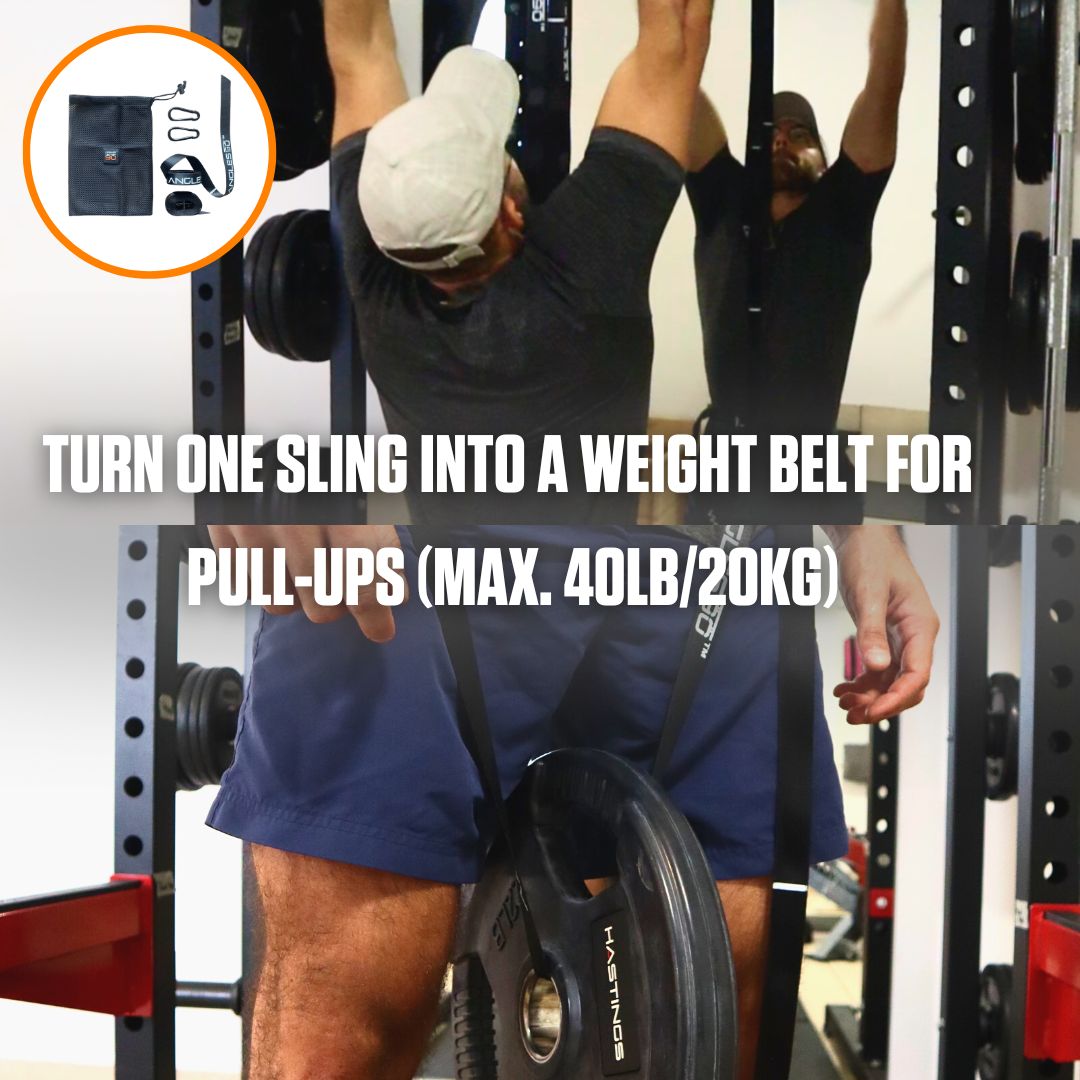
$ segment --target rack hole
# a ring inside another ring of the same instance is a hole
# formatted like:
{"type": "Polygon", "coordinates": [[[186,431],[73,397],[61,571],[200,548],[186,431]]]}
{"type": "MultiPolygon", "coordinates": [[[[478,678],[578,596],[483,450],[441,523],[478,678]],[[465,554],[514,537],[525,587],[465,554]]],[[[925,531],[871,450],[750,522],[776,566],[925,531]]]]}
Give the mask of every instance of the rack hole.
{"type": "Polygon", "coordinates": [[[128,676],[133,679],[141,678],[145,671],[145,665],[141,659],[137,658],[130,658],[125,665],[125,671],[128,676]]]}
{"type": "Polygon", "coordinates": [[[966,344],[969,340],[969,334],[965,327],[958,325],[953,325],[950,329],[950,337],[953,343],[960,345],[966,344]]]}
{"type": "Polygon", "coordinates": [[[1050,618],[1056,623],[1064,623],[1072,619],[1074,612],[1074,606],[1068,600],[1060,599],[1053,602],[1050,607],[1050,618]]]}
{"type": "Polygon", "coordinates": [[[1051,732],[1050,739],[1050,746],[1053,752],[1061,754],[1069,751],[1072,744],[1072,739],[1068,732],[1061,730],[1051,732]]]}
{"type": "Polygon", "coordinates": [[[1063,862],[1057,861],[1049,861],[1044,865],[1042,873],[1044,881],[1054,884],[1059,884],[1066,880],[1068,875],[1066,866],[1063,862]]]}
{"type": "Polygon", "coordinates": [[[137,738],[143,734],[144,726],[142,720],[136,717],[129,717],[124,724],[124,730],[126,735],[131,738],[137,738]]]}
{"type": "Polygon", "coordinates": [[[877,790],[877,797],[882,800],[886,799],[889,795],[889,788],[885,785],[880,785],[877,790]]]}
{"type": "Polygon", "coordinates": [[[1075,548],[1075,544],[1072,538],[1065,534],[1057,534],[1051,542],[1051,546],[1055,553],[1062,557],[1068,557],[1072,555],[1075,548]]]}
{"type": "Polygon", "coordinates": [[[1060,796],[1056,796],[1046,802],[1045,811],[1047,816],[1053,818],[1062,818],[1068,814],[1070,807],[1069,801],[1065,798],[1060,796]]]}
{"type": "Polygon", "coordinates": [[[1055,686],[1060,689],[1064,689],[1070,686],[1073,680],[1073,673],[1071,668],[1067,665],[1060,664],[1051,667],[1050,672],[1051,678],[1055,686]]]}
{"type": "Polygon", "coordinates": [[[954,210],[953,217],[954,222],[960,227],[965,228],[969,227],[972,223],[973,219],[973,215],[970,209],[964,205],[960,205],[954,210]]]}
{"type": "Polygon", "coordinates": [[[969,285],[971,278],[970,272],[966,266],[958,265],[953,268],[952,275],[952,279],[954,283],[961,286],[969,285]]]}
{"type": "Polygon", "coordinates": [[[144,785],[141,779],[135,776],[131,776],[124,780],[123,789],[126,795],[133,798],[137,797],[144,791],[144,785]]]}
{"type": "Polygon", "coordinates": [[[129,545],[128,550],[129,557],[135,561],[139,561],[146,557],[148,550],[147,545],[142,540],[135,540],[129,545]]]}
{"type": "Polygon", "coordinates": [[[889,827],[889,823],[887,819],[882,818],[875,821],[875,829],[877,833],[882,834],[888,831],[889,827]]]}
{"type": "MultiPolygon", "coordinates": [[[[144,1021],[141,1017],[128,1016],[123,1018],[123,1026],[130,1032],[137,1032],[142,1029],[144,1021]]],[[[199,0],[205,4],[208,0],[199,0]]]]}
{"type": "Polygon", "coordinates": [[[143,841],[138,836],[130,835],[123,840],[123,849],[126,854],[132,857],[138,856],[143,850],[143,841]]]}
{"type": "Polygon", "coordinates": [[[134,599],[127,604],[126,611],[129,618],[136,620],[143,618],[146,612],[146,608],[145,603],[138,599],[134,599]]]}
{"type": "Polygon", "coordinates": [[[947,388],[946,394],[947,400],[953,403],[959,403],[964,402],[967,398],[966,391],[958,384],[950,384],[947,388]]]}
{"type": "Polygon", "coordinates": [[[214,294],[213,286],[207,283],[204,283],[199,286],[197,291],[200,299],[204,301],[208,301],[213,298],[214,294]]]}
{"type": "Polygon", "coordinates": [[[969,85],[965,85],[958,88],[956,92],[956,99],[959,105],[963,108],[968,108],[974,103],[975,97],[975,92],[973,87],[969,85]]]}
{"type": "Polygon", "coordinates": [[[199,343],[202,348],[207,349],[211,348],[214,343],[214,337],[211,333],[204,331],[199,335],[198,340],[199,343]]]}
{"type": "Polygon", "coordinates": [[[891,729],[891,725],[890,720],[886,719],[879,722],[878,726],[878,730],[883,733],[887,733],[891,729]]]}
{"type": "Polygon", "coordinates": [[[972,25],[962,24],[956,28],[955,35],[957,42],[963,47],[969,47],[975,42],[975,31],[972,25]]]}
{"type": "Polygon", "coordinates": [[[202,380],[199,385],[200,392],[204,397],[208,397],[212,396],[215,390],[215,384],[210,380],[202,380]]]}

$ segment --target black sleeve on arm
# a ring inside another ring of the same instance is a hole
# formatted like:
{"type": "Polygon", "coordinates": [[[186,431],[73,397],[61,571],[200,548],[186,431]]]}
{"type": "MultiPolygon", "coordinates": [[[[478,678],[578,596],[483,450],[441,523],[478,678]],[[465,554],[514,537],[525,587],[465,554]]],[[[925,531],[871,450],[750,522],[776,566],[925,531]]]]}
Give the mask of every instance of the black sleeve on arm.
{"type": "Polygon", "coordinates": [[[358,180],[365,150],[368,131],[364,130],[351,135],[339,142],[332,151],[330,165],[332,204],[340,224],[345,268],[349,274],[358,273],[372,256],[382,257],[367,227],[360,209],[358,197],[358,180]]]}
{"type": "Polygon", "coordinates": [[[704,168],[687,176],[686,186],[699,234],[710,231],[725,216],[735,211],[741,204],[745,171],[743,166],[732,154],[729,146],[725,145],[704,168]]]}
{"type": "Polygon", "coordinates": [[[649,313],[648,289],[655,253],[683,186],[685,174],[678,162],[659,146],[627,131],[600,127],[593,134],[583,161],[543,204],[530,212],[527,228],[528,239],[553,262],[588,308],[615,315],[644,316],[649,313]]]}
{"type": "Polygon", "coordinates": [[[843,234],[856,238],[864,237],[871,232],[877,209],[893,170],[891,166],[873,173],[865,173],[841,150],[839,157],[819,183],[820,195],[828,199],[834,222],[843,234]]]}

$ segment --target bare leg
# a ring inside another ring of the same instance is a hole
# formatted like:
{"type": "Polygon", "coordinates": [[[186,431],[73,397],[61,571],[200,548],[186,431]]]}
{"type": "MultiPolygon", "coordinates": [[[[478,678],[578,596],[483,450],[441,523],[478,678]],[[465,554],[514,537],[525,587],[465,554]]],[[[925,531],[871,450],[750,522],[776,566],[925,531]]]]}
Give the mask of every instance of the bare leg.
{"type": "Polygon", "coordinates": [[[771,900],[771,881],[767,878],[717,882],[730,935],[737,978],[740,1052],[738,1080],[753,1080],[767,958],[768,931],[771,900]]]}
{"type": "Polygon", "coordinates": [[[458,902],[458,888],[252,845],[252,854],[265,925],[265,943],[254,1008],[250,1057],[250,1080],[354,1080],[359,1077],[378,1077],[382,1080],[411,1080],[421,1062],[435,1021],[439,990],[452,946],[458,902]]]}

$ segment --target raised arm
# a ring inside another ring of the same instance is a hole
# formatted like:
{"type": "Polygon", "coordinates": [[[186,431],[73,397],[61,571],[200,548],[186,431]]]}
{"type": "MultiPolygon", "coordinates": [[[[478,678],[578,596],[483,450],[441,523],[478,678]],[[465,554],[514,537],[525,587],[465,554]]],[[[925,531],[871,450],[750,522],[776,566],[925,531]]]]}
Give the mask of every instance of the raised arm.
{"type": "Polygon", "coordinates": [[[899,105],[905,76],[908,24],[905,0],[877,0],[870,38],[870,62],[866,85],[856,100],[848,120],[842,143],[844,152],[863,172],[870,173],[890,167],[896,159],[899,105]]]}
{"type": "Polygon", "coordinates": [[[701,172],[728,144],[728,134],[720,116],[714,105],[704,92],[699,90],[697,96],[692,123],[688,170],[692,173],[701,172]]]}
{"type": "Polygon", "coordinates": [[[336,144],[351,134],[371,127],[386,115],[408,100],[408,92],[397,55],[396,40],[388,0],[325,0],[324,13],[326,42],[335,89],[335,110],[332,141],[336,144]]]}
{"type": "Polygon", "coordinates": [[[636,46],[615,72],[600,108],[596,126],[619,128],[641,136],[662,147],[685,167],[690,163],[691,126],[701,77],[709,45],[713,0],[638,0],[639,32],[636,46]]]}

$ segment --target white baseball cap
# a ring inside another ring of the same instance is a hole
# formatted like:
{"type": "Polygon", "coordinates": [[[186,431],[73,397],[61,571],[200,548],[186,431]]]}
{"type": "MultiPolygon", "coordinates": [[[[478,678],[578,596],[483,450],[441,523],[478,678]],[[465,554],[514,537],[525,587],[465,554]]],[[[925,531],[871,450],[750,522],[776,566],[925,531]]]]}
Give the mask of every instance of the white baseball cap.
{"type": "Polygon", "coordinates": [[[411,269],[425,271],[451,269],[484,253],[481,244],[496,221],[502,201],[507,169],[506,146],[517,114],[521,84],[511,64],[489,52],[466,46],[450,51],[440,63],[424,94],[401,106],[379,121],[368,134],[358,185],[358,196],[364,221],[383,253],[417,251],[420,262],[389,256],[411,269]],[[450,247],[449,253],[436,259],[424,259],[420,253],[450,247]]]}

